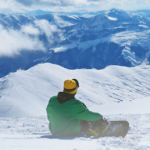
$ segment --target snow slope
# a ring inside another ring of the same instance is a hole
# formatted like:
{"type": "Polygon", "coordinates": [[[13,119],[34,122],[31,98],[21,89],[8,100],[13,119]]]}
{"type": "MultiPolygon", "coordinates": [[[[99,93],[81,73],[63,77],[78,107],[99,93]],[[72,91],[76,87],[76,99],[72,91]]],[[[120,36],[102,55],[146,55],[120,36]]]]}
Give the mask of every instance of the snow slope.
{"type": "Polygon", "coordinates": [[[0,96],[0,116],[6,117],[15,117],[24,116],[22,117],[31,116],[36,116],[45,115],[45,109],[47,105],[49,98],[54,95],[63,90],[63,83],[65,79],[71,78],[75,78],[79,79],[80,87],[76,96],[76,97],[81,100],[89,107],[93,108],[93,111],[95,106],[101,106],[101,104],[108,104],[116,102],[118,103],[123,102],[127,102],[134,101],[139,98],[141,99],[150,96],[150,81],[149,77],[150,71],[150,66],[142,66],[131,68],[115,66],[111,66],[106,68],[102,70],[97,70],[93,69],[89,70],[85,69],[79,70],[69,70],[59,66],[47,63],[48,64],[41,64],[26,71],[22,70],[18,70],[16,73],[12,73],[5,77],[0,79],[0,87],[1,91],[0,96]]]}
{"type": "Polygon", "coordinates": [[[12,73],[5,77],[0,79],[0,149],[7,150],[50,150],[95,150],[150,150],[150,108],[149,110],[150,102],[150,81],[149,77],[150,71],[150,66],[140,66],[131,68],[115,66],[110,66],[102,70],[97,70],[93,69],[71,70],[66,69],[59,66],[47,63],[38,65],[26,71],[19,70],[15,73],[12,73]],[[77,78],[80,83],[80,87],[76,96],[76,97],[80,99],[88,106],[90,110],[96,111],[104,115],[109,120],[127,120],[130,124],[130,129],[128,134],[124,139],[111,137],[100,138],[88,137],[62,138],[51,135],[48,129],[48,123],[45,110],[47,104],[50,96],[58,94],[56,93],[62,90],[63,81],[68,78],[77,78]]]}
{"type": "Polygon", "coordinates": [[[48,123],[46,117],[39,117],[17,118],[0,118],[0,149],[5,150],[61,150],[85,150],[83,149],[90,150],[149,150],[150,148],[150,114],[138,115],[133,115],[129,114],[131,115],[117,115],[105,116],[108,118],[112,120],[123,119],[125,119],[124,118],[130,122],[130,130],[128,134],[124,139],[120,138],[109,137],[102,138],[86,137],[64,138],[53,136],[49,133],[47,125],[48,123]]]}

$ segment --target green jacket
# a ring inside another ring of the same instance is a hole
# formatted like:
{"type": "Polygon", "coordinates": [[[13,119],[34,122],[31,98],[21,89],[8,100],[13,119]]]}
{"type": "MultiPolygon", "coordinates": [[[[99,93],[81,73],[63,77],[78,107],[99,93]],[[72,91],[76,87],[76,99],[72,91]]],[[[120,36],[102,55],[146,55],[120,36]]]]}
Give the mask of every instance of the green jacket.
{"type": "Polygon", "coordinates": [[[82,102],[78,100],[73,97],[69,97],[69,99],[66,95],[66,93],[61,92],[57,95],[59,96],[54,96],[51,98],[50,99],[46,110],[48,119],[50,121],[49,128],[51,132],[53,135],[66,136],[75,136],[80,134],[81,128],[81,120],[90,121],[96,121],[100,119],[101,117],[102,116],[98,113],[92,112],[88,109],[86,108],[82,102]]]}

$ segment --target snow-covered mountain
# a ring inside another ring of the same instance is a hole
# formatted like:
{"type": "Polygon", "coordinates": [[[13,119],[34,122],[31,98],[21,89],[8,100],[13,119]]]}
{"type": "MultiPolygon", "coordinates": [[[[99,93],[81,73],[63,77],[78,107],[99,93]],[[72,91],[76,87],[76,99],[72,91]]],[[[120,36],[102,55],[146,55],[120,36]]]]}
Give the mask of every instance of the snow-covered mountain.
{"type": "MultiPolygon", "coordinates": [[[[91,69],[89,70],[85,69],[69,70],[57,65],[46,63],[45,64],[41,64],[27,70],[19,70],[15,73],[12,73],[0,79],[0,116],[6,117],[27,116],[36,116],[45,115],[45,109],[48,103],[49,98],[54,95],[57,95],[58,92],[63,90],[63,83],[65,79],[71,78],[75,78],[79,79],[80,87],[77,94],[77,98],[81,100],[91,109],[96,110],[99,112],[107,114],[106,109],[98,109],[102,106],[123,103],[122,105],[118,105],[118,108],[126,103],[128,105],[128,109],[129,110],[125,109],[128,113],[129,111],[134,112],[131,106],[139,103],[139,99],[143,100],[144,104],[142,105],[148,106],[149,111],[149,107],[146,101],[144,102],[144,98],[150,97],[150,81],[149,77],[150,71],[150,66],[140,66],[131,68],[116,66],[110,66],[102,70],[91,69]]],[[[147,110],[145,106],[144,112],[147,110]]],[[[143,111],[141,107],[140,113],[143,111]]],[[[134,110],[137,112],[138,108],[134,110]]],[[[112,114],[114,111],[112,108],[112,114]]]]}
{"type": "Polygon", "coordinates": [[[54,52],[49,60],[51,62],[56,63],[70,69],[79,68],[94,68],[101,69],[109,65],[113,65],[130,66],[128,67],[139,65],[143,63],[148,64],[150,59],[149,53],[149,49],[150,29],[149,31],[150,23],[150,19],[146,17],[136,14],[128,13],[124,11],[120,10],[113,9],[105,13],[92,17],[83,22],[80,23],[72,27],[67,33],[65,40],[67,44],[60,44],[60,47],[53,48],[54,52]]]}
{"type": "MultiPolygon", "coordinates": [[[[25,36],[27,38],[31,38],[27,41],[35,42],[34,46],[27,48],[28,43],[23,47],[18,47],[14,49],[19,49],[19,54],[15,55],[12,57],[4,56],[0,54],[0,77],[4,76],[10,72],[15,71],[18,69],[27,69],[39,63],[49,62],[52,63],[57,64],[69,69],[90,68],[102,69],[110,65],[115,65],[126,66],[130,67],[135,66],[142,64],[149,64],[150,58],[150,47],[149,43],[150,35],[150,18],[147,11],[146,13],[140,11],[134,12],[126,12],[122,10],[117,9],[113,9],[92,17],[86,18],[78,16],[54,14],[45,14],[37,16],[31,15],[8,15],[0,14],[0,29],[4,29],[8,35],[13,33],[9,31],[17,32],[21,32],[21,36],[17,40],[23,41],[21,37],[25,36]],[[29,31],[29,27],[33,29],[29,31]]],[[[12,43],[8,41],[8,46],[9,44],[11,48],[12,43]]],[[[0,51],[4,50],[2,47],[0,51]]]]}
{"type": "Polygon", "coordinates": [[[22,14],[18,15],[10,15],[0,14],[0,33],[1,31],[0,40],[0,77],[4,76],[10,72],[14,72],[18,69],[27,69],[39,63],[44,62],[47,57],[49,57],[49,51],[48,53],[49,48],[58,44],[61,39],[63,31],[62,30],[68,26],[70,27],[71,26],[78,23],[80,21],[85,19],[86,18],[75,16],[69,16],[59,15],[47,14],[36,16],[28,16],[22,14]]]}
{"type": "Polygon", "coordinates": [[[63,27],[68,26],[76,24],[82,20],[83,19],[84,19],[83,17],[79,17],[74,15],[75,16],[60,15],[54,14],[48,13],[50,14],[44,14],[35,16],[24,14],[17,14],[12,15],[0,14],[0,25],[4,25],[2,26],[9,28],[20,29],[22,25],[30,24],[30,23],[35,25],[34,22],[36,20],[41,20],[43,19],[48,21],[53,24],[58,25],[56,26],[63,27]]]}
{"type": "Polygon", "coordinates": [[[10,13],[14,15],[19,14],[24,14],[30,16],[36,16],[48,14],[56,14],[68,16],[68,15],[71,16],[81,16],[79,17],[85,16],[83,17],[87,16],[86,17],[90,16],[94,16],[101,13],[104,13],[106,11],[89,12],[87,11],[81,11],[80,9],[80,12],[66,12],[62,11],[61,13],[61,11],[55,12],[50,11],[46,11],[38,9],[39,10],[35,10],[23,13],[10,13]]]}
{"type": "Polygon", "coordinates": [[[42,150],[50,149],[55,150],[81,150],[83,149],[90,150],[149,150],[150,148],[150,92],[150,66],[148,65],[150,60],[149,43],[149,36],[150,30],[149,17],[148,12],[132,12],[128,13],[120,10],[112,9],[112,10],[90,18],[84,18],[77,16],[67,16],[48,14],[44,14],[39,16],[33,15],[0,15],[0,78],[0,107],[0,149],[14,150],[42,150]],[[120,138],[108,137],[101,138],[97,137],[71,137],[63,138],[52,135],[48,128],[48,121],[46,115],[46,108],[49,98],[54,95],[63,90],[63,81],[68,78],[75,78],[79,80],[80,86],[76,97],[85,103],[90,110],[101,113],[108,120],[127,120],[131,126],[125,139],[120,138]],[[94,68],[92,69],[78,69],[80,68],[94,68]],[[107,66],[111,64],[116,64],[113,66],[107,66]],[[70,70],[66,68],[76,69],[70,70]],[[16,71],[15,73],[9,73],[16,71]]]}

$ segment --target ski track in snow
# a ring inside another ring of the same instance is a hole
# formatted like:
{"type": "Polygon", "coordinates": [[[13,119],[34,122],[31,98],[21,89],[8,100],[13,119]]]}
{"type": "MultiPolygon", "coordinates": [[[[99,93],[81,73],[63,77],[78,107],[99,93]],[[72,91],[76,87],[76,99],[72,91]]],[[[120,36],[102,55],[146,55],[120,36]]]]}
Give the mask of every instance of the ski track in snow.
{"type": "Polygon", "coordinates": [[[27,150],[25,149],[32,150],[45,150],[49,149],[54,150],[80,150],[84,149],[89,150],[141,150],[149,150],[150,148],[150,114],[140,115],[136,114],[138,115],[118,115],[104,116],[108,119],[113,120],[128,120],[130,123],[130,129],[128,134],[124,139],[120,137],[119,138],[111,137],[98,138],[92,137],[72,137],[62,138],[51,135],[51,134],[48,129],[48,122],[46,116],[36,117],[28,117],[6,118],[0,118],[0,148],[3,150],[27,150]]]}

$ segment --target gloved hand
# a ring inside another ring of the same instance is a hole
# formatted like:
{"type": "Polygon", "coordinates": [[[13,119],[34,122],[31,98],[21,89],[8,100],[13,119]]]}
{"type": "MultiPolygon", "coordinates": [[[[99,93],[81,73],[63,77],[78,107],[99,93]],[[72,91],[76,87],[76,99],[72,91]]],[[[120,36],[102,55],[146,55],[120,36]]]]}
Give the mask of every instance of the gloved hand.
{"type": "Polygon", "coordinates": [[[101,116],[100,120],[98,120],[99,124],[108,125],[109,123],[102,115],[101,116]]]}
{"type": "Polygon", "coordinates": [[[92,126],[92,129],[97,130],[97,129],[102,130],[104,129],[102,128],[105,128],[109,123],[102,115],[101,118],[97,121],[94,122],[92,126]]]}

